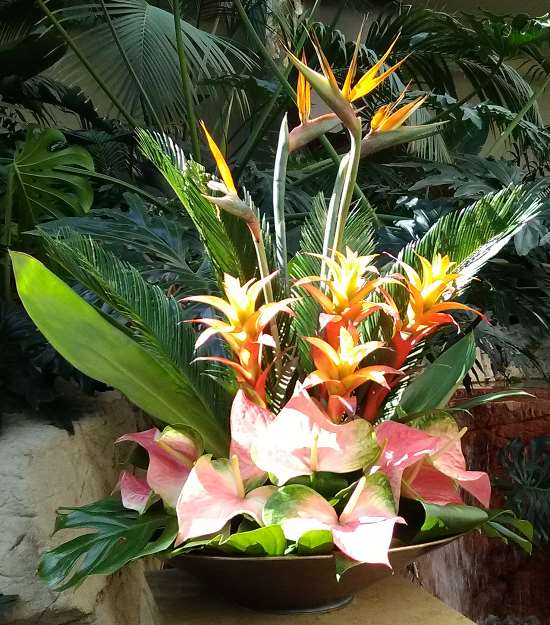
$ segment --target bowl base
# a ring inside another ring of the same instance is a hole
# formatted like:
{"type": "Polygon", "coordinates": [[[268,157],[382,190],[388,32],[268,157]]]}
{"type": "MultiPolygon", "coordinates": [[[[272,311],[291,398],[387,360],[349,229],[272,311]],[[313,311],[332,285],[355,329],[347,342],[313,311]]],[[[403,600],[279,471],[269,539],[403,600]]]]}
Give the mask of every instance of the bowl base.
{"type": "Polygon", "coordinates": [[[320,614],[338,610],[346,606],[352,602],[354,595],[349,595],[335,601],[316,606],[295,608],[277,609],[244,604],[239,602],[241,606],[254,611],[259,612],[283,615],[302,614],[320,614]]]}

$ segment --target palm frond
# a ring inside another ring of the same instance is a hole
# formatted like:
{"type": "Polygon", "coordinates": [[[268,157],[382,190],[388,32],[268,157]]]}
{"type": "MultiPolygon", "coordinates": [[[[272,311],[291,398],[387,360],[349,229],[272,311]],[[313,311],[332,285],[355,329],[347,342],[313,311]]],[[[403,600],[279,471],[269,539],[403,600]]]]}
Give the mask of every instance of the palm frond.
{"type": "MultiPolygon", "coordinates": [[[[185,117],[186,106],[181,87],[173,15],[168,11],[142,0],[109,0],[104,3],[121,46],[135,74],[137,81],[122,60],[110,27],[103,18],[101,2],[85,2],[67,6],[55,12],[57,17],[68,26],[76,44],[86,58],[92,59],[97,70],[111,91],[121,102],[132,117],[146,121],[152,119],[137,82],[142,86],[157,115],[164,125],[180,124],[185,117]],[[78,28],[78,20],[86,20],[86,29],[78,28]],[[92,21],[89,16],[99,18],[92,21]]],[[[181,24],[183,40],[190,73],[193,77],[196,97],[214,96],[221,93],[208,86],[207,82],[220,76],[237,74],[236,67],[250,69],[253,65],[250,53],[243,52],[233,43],[198,28],[182,19],[181,24]]],[[[86,94],[94,94],[97,85],[85,71],[73,51],[66,54],[53,69],[54,73],[70,85],[78,85],[86,94]]],[[[111,107],[103,107],[103,113],[112,112],[111,107]]]]}
{"type": "Polygon", "coordinates": [[[91,239],[67,230],[62,239],[43,234],[49,257],[76,281],[91,291],[126,320],[126,327],[136,340],[145,348],[165,367],[189,402],[189,411],[198,414],[207,412],[223,420],[228,408],[225,395],[217,392],[203,375],[205,368],[201,362],[190,364],[195,357],[194,350],[195,334],[190,324],[184,322],[183,309],[175,299],[166,295],[160,287],[149,284],[133,266],[105,250],[91,239]]]}
{"type": "Polygon", "coordinates": [[[456,271],[463,275],[459,287],[464,288],[489,260],[499,252],[524,225],[539,214],[542,204],[542,186],[538,184],[524,185],[510,186],[496,193],[490,194],[462,210],[449,213],[438,220],[419,241],[409,244],[400,254],[401,259],[414,266],[418,265],[417,254],[430,258],[437,252],[448,254],[453,261],[457,263],[456,271]]]}

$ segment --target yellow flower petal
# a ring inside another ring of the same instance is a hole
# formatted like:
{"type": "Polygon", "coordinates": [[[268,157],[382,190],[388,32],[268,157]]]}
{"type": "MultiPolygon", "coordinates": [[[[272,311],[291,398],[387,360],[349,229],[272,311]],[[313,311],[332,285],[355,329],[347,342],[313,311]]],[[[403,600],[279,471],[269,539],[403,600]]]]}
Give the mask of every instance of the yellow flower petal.
{"type": "Polygon", "coordinates": [[[229,168],[221,152],[214,140],[208,131],[204,122],[201,120],[200,124],[207,140],[211,152],[216,162],[221,177],[228,189],[237,195],[237,191],[229,168]]]}
{"type": "MultiPolygon", "coordinates": [[[[303,73],[299,71],[298,73],[297,94],[297,106],[301,123],[304,124],[309,121],[311,109],[311,85],[306,79],[303,73]]],[[[302,52],[302,63],[307,66],[307,60],[304,52],[302,52]]]]}

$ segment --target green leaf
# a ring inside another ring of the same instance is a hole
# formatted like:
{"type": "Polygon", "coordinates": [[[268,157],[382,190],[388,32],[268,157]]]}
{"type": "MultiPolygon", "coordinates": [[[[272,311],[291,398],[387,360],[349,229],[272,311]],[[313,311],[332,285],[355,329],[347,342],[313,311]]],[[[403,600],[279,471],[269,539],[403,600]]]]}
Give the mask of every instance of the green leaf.
{"type": "Polygon", "coordinates": [[[41,131],[29,131],[25,141],[18,146],[11,166],[14,172],[14,205],[24,212],[21,221],[23,228],[30,228],[45,216],[63,217],[69,215],[82,215],[90,210],[93,200],[93,188],[85,175],[70,174],[59,170],[65,166],[82,168],[82,174],[95,169],[91,155],[81,146],[67,146],[64,135],[54,128],[41,131]]]}
{"type": "Polygon", "coordinates": [[[217,548],[223,552],[229,554],[240,554],[250,556],[266,556],[271,557],[284,555],[287,543],[283,531],[279,525],[271,525],[249,531],[232,534],[226,539],[220,542],[217,548]]]}
{"type": "Polygon", "coordinates": [[[334,549],[332,534],[331,530],[310,530],[302,535],[298,540],[296,544],[297,548],[296,550],[298,555],[308,556],[311,555],[319,555],[332,553],[334,549]]]}
{"type": "Polygon", "coordinates": [[[67,529],[82,529],[95,530],[62,544],[58,547],[43,554],[39,563],[38,573],[51,587],[58,591],[77,586],[89,575],[109,575],[120,569],[132,560],[163,551],[174,541],[177,533],[177,519],[163,512],[148,512],[142,515],[124,508],[118,497],[111,497],[79,508],[63,508],[59,510],[55,527],[55,531],[67,529]]]}
{"type": "Polygon", "coordinates": [[[329,499],[348,487],[348,480],[340,474],[328,472],[317,472],[311,476],[300,476],[287,481],[286,484],[297,484],[307,486],[318,492],[326,498],[329,499]]]}
{"type": "Polygon", "coordinates": [[[473,506],[449,504],[441,506],[417,500],[403,498],[400,502],[399,514],[405,518],[407,525],[402,525],[397,528],[398,537],[408,543],[420,543],[460,534],[481,527],[489,518],[485,510],[473,506]]]}
{"type": "Polygon", "coordinates": [[[492,393],[485,394],[474,397],[466,401],[458,403],[446,408],[446,410],[455,411],[468,410],[472,408],[492,402],[498,401],[514,397],[533,397],[535,396],[522,390],[511,390],[507,391],[499,391],[492,393]]]}
{"type": "Polygon", "coordinates": [[[476,347],[473,333],[469,333],[441,354],[434,362],[429,364],[406,388],[401,398],[400,407],[409,415],[417,414],[444,407],[452,396],[460,383],[473,365],[475,360],[475,351],[476,347]]]}
{"type": "Polygon", "coordinates": [[[172,425],[184,425],[196,430],[201,434],[207,448],[218,455],[225,455],[227,447],[227,435],[223,427],[198,399],[195,389],[183,376],[176,376],[173,369],[162,363],[125,331],[106,318],[37,260],[25,254],[12,252],[11,256],[20,298],[30,317],[55,349],[61,353],[69,362],[91,378],[99,380],[119,390],[132,401],[152,416],[172,425]]]}
{"type": "Polygon", "coordinates": [[[508,545],[510,540],[530,555],[532,552],[532,545],[534,533],[533,525],[527,520],[517,518],[515,514],[509,510],[491,510],[487,521],[481,528],[482,532],[493,538],[499,538],[508,545]],[[513,530],[518,530],[519,532],[513,530]]]}

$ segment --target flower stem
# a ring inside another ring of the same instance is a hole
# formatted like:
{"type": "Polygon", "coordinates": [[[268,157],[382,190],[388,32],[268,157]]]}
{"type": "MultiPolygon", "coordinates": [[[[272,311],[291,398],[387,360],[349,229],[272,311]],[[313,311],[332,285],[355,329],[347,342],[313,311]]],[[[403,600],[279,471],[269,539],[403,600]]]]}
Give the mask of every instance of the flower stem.
{"type": "Polygon", "coordinates": [[[338,216],[335,231],[332,253],[333,258],[337,251],[341,251],[344,235],[345,225],[349,214],[349,210],[354,191],[361,153],[361,139],[362,131],[360,122],[357,119],[357,125],[353,128],[349,128],[350,138],[350,148],[347,166],[338,213],[338,216]]]}

